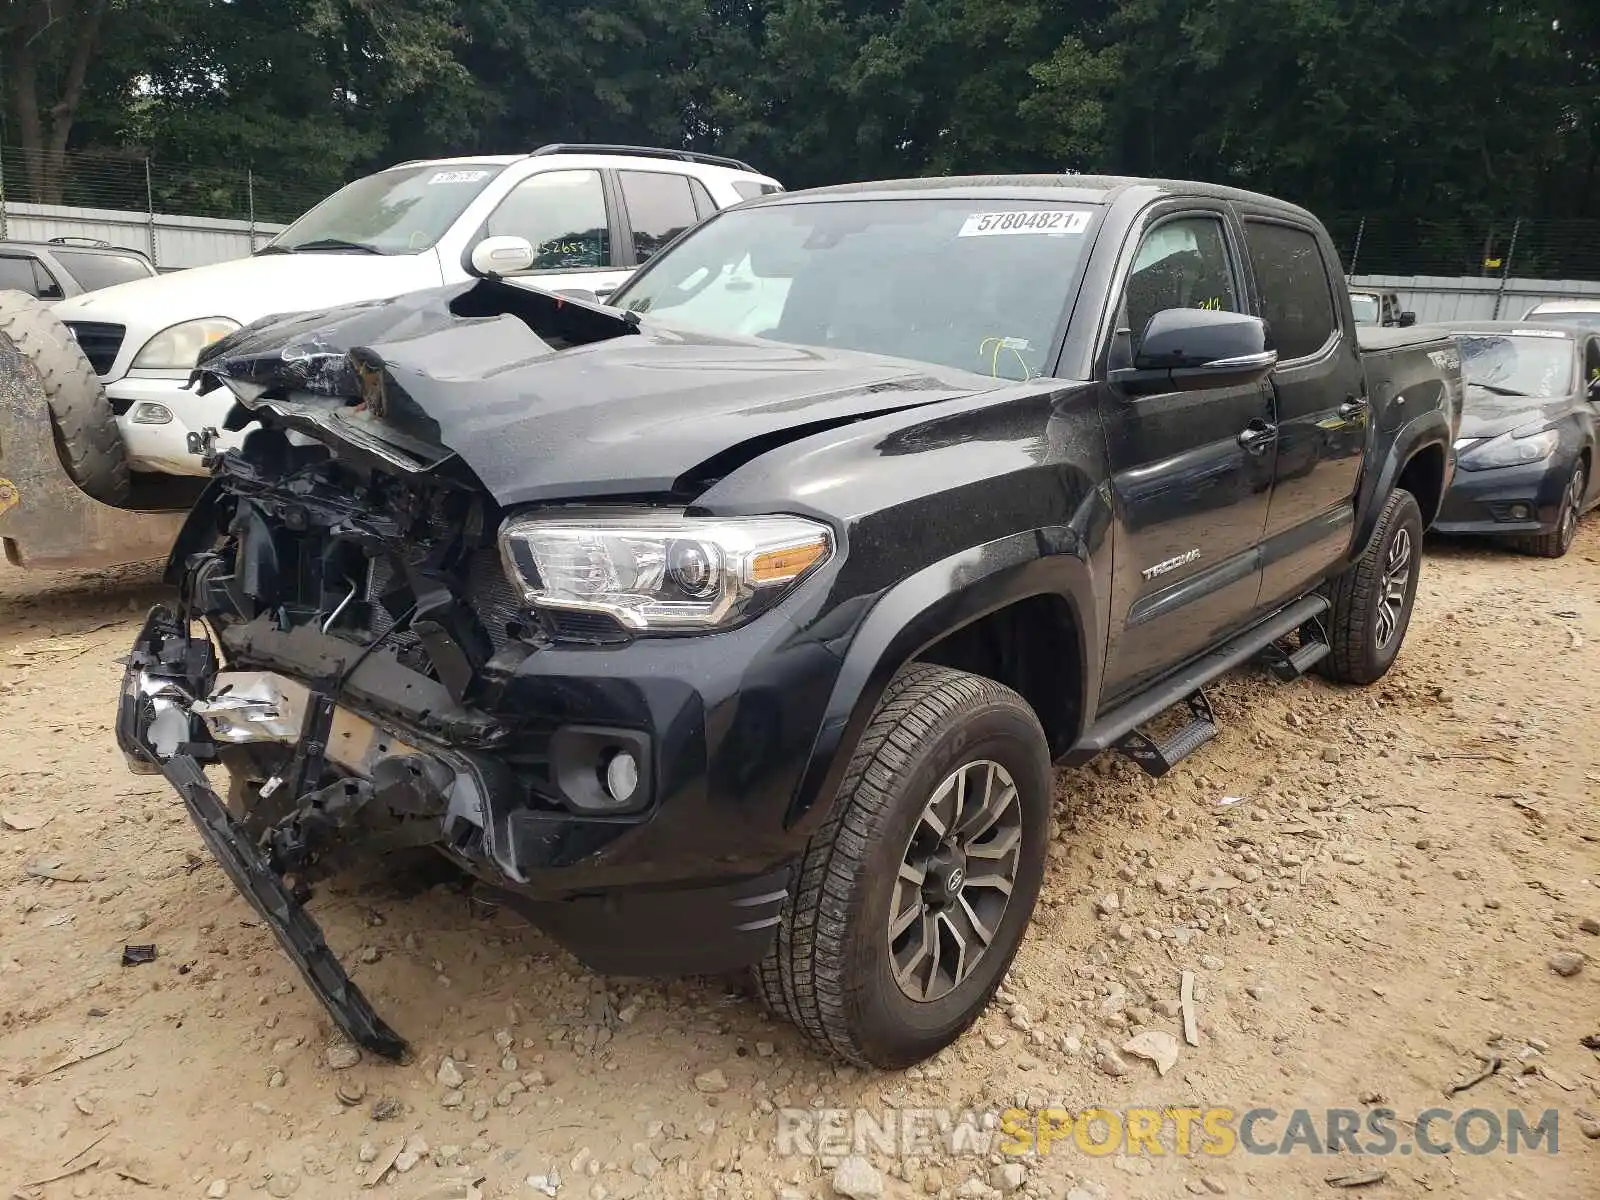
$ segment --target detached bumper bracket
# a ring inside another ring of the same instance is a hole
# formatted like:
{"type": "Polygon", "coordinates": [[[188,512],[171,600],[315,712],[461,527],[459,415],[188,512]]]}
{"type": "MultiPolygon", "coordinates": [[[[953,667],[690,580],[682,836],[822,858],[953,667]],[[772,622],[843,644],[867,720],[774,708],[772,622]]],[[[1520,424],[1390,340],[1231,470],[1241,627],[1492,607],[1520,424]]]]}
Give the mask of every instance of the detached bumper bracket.
{"type": "Polygon", "coordinates": [[[203,839],[234,884],[273,931],[283,949],[341,1030],[356,1043],[386,1059],[401,1061],[409,1050],[406,1041],[379,1017],[327,945],[321,929],[233,819],[221,798],[209,785],[197,759],[178,752],[161,765],[162,772],[182,798],[203,839]]]}

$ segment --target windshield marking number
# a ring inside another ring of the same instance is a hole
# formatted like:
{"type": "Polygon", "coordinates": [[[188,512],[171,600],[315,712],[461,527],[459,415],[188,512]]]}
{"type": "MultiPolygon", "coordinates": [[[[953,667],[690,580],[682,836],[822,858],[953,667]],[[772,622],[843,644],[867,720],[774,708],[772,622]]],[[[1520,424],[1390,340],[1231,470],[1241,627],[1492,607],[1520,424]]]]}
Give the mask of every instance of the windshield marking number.
{"type": "Polygon", "coordinates": [[[434,173],[427,181],[427,185],[476,183],[487,177],[491,173],[485,170],[447,170],[434,173]]]}
{"type": "Polygon", "coordinates": [[[1089,211],[1050,209],[1009,212],[982,212],[968,215],[957,235],[960,238],[1005,235],[1040,234],[1080,234],[1086,230],[1092,215],[1089,211]]]}

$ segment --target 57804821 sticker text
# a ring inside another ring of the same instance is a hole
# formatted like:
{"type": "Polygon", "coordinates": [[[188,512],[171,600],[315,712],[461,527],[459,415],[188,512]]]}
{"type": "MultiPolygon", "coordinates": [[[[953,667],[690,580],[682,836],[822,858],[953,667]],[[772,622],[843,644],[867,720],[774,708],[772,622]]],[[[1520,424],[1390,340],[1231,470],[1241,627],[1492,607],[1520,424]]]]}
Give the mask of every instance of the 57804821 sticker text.
{"type": "Polygon", "coordinates": [[[1079,234],[1087,230],[1092,214],[1088,211],[1051,208],[1022,211],[973,213],[966,218],[957,236],[961,238],[987,236],[1037,234],[1079,234]]]}

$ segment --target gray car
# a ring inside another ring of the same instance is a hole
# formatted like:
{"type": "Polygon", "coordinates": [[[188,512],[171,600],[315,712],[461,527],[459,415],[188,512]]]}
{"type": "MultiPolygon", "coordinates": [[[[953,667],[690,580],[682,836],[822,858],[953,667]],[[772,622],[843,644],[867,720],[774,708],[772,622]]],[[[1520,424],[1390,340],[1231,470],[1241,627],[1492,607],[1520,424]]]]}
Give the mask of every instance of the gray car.
{"type": "Polygon", "coordinates": [[[48,303],[118,284],[155,276],[157,271],[148,258],[140,252],[93,239],[61,237],[42,242],[15,240],[0,241],[0,290],[17,290],[48,303]]]}
{"type": "Polygon", "coordinates": [[[1524,552],[1546,557],[1562,557],[1571,546],[1580,517],[1600,502],[1600,475],[1594,468],[1600,409],[1600,331],[1526,321],[1480,321],[1439,326],[1457,339],[1466,386],[1464,413],[1455,446],[1458,468],[1434,528],[1446,534],[1491,535],[1524,552]]]}

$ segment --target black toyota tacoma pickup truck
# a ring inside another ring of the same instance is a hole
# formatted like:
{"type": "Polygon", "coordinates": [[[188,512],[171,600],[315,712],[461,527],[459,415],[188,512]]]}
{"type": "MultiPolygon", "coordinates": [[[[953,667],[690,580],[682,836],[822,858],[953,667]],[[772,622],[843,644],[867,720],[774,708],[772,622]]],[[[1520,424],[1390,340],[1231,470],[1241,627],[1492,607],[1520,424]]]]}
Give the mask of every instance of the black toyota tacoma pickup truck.
{"type": "Polygon", "coordinates": [[[357,857],[426,845],[498,891],[593,969],[625,975],[750,970],[769,1006],[845,1059],[891,1067],[915,1062],[954,1040],[986,1004],[1023,937],[1044,874],[1053,767],[1117,749],[1158,775],[1217,732],[1202,685],[1246,661],[1360,685],[1385,674],[1407,631],[1425,531],[1448,484],[1461,377],[1453,343],[1408,329],[1361,348],[1332,243],[1310,213],[1259,195],[1188,183],[1072,176],[921,180],[776,195],[718,214],[662,252],[605,306],[490,278],[391,300],[255,323],[209,350],[195,380],[238,397],[230,427],[261,423],[240,449],[212,455],[215,473],[171,555],[177,604],[153,609],[130,657],[116,727],[130,764],[174,784],[211,848],[348,1034],[390,1057],[406,1048],[348,978],[304,906],[312,884],[357,857]],[[226,796],[207,780],[211,763],[227,770],[226,796]]]}

